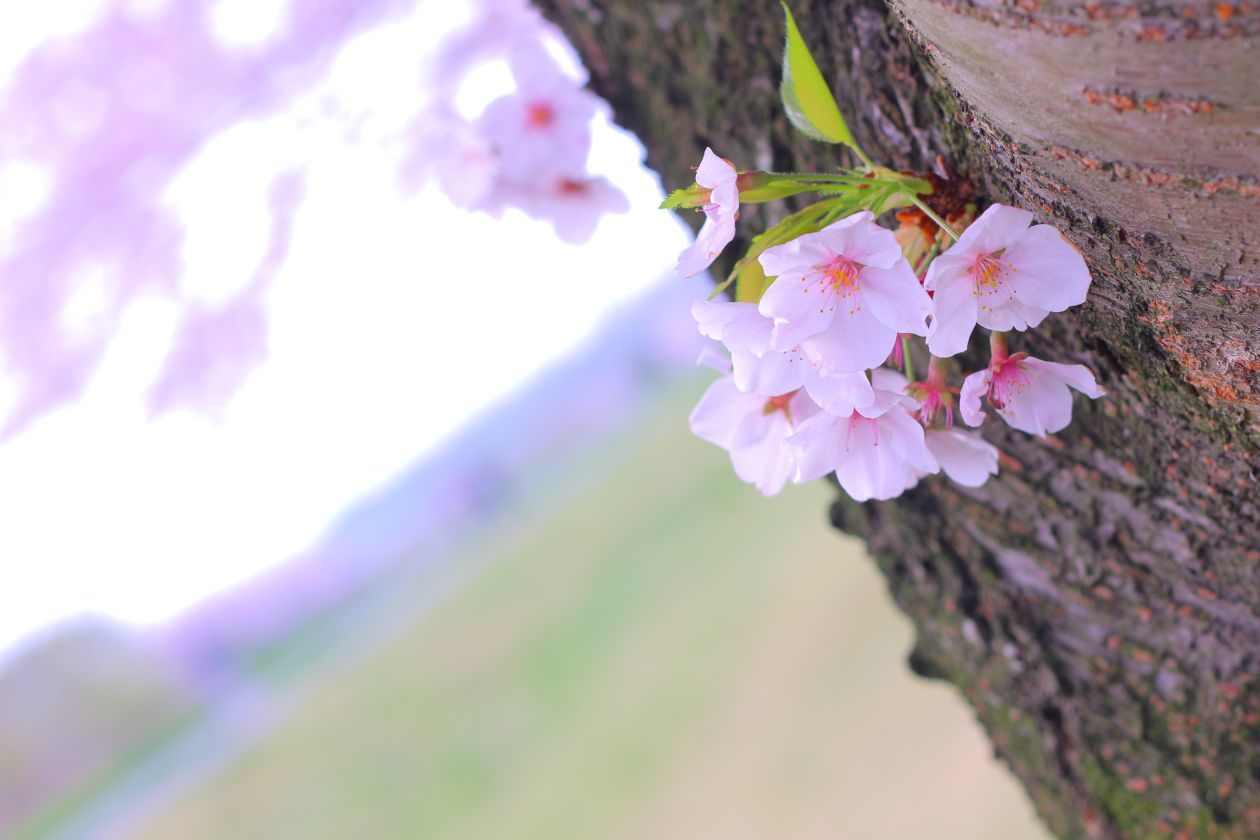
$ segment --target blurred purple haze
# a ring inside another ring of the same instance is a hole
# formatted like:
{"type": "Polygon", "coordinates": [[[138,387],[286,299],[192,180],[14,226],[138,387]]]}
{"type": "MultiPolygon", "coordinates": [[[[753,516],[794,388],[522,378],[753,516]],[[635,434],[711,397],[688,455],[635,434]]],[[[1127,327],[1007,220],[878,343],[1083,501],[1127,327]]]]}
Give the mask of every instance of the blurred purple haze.
{"type": "MultiPolygon", "coordinates": [[[[0,440],[20,433],[41,415],[82,395],[130,302],[150,293],[180,301],[181,317],[170,353],[149,397],[154,414],[179,405],[206,411],[229,397],[267,352],[267,315],[261,300],[284,257],[304,181],[300,169],[280,174],[270,186],[271,226],[266,253],[243,288],[215,304],[192,300],[180,291],[182,225],[177,213],[163,202],[169,185],[210,136],[241,120],[276,112],[319,79],[337,52],[353,35],[415,7],[418,0],[302,0],[292,3],[286,27],[264,43],[245,48],[221,43],[211,30],[208,0],[173,0],[141,14],[116,3],[85,31],[41,44],[16,69],[0,97],[0,164],[18,160],[51,175],[46,202],[12,229],[9,248],[0,252],[0,353],[17,388],[16,399],[0,425],[0,440]],[[67,325],[65,314],[72,298],[88,283],[95,283],[100,305],[87,324],[67,325]]],[[[482,0],[469,4],[472,21],[453,36],[434,63],[433,84],[457,77],[476,61],[495,55],[542,26],[536,14],[519,0],[482,0]]]]}

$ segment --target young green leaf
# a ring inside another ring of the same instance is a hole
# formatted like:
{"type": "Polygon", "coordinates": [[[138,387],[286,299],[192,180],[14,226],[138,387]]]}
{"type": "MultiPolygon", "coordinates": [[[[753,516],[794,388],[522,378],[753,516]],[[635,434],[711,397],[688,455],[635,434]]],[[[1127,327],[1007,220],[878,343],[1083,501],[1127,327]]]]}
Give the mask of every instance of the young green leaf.
{"type": "Polygon", "coordinates": [[[814,139],[831,143],[842,143],[856,149],[856,145],[831,92],[801,35],[787,4],[783,2],[786,24],[786,38],[782,70],[781,97],[786,114],[796,128],[814,139]]]}
{"type": "Polygon", "coordinates": [[[735,300],[740,302],[758,303],[767,283],[767,279],[758,259],[752,259],[743,263],[742,267],[737,270],[735,290],[735,300]]]}
{"type": "Polygon", "coordinates": [[[694,185],[691,187],[674,190],[663,200],[658,209],[669,209],[688,208],[701,206],[707,202],[710,191],[694,185]]]}

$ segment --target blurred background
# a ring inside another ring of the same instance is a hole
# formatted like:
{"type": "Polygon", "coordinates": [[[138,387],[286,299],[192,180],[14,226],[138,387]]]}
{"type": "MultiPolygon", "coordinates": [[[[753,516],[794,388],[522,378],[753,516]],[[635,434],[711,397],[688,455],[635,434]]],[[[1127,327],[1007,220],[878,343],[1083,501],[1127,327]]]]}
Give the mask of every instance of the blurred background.
{"type": "Polygon", "coordinates": [[[675,216],[655,209],[663,193],[636,140],[613,127],[566,43],[521,0],[61,0],[0,8],[0,837],[103,838],[1044,838],[1030,807],[951,688],[914,679],[903,663],[912,636],[860,544],[827,527],[828,484],[793,487],[769,501],[735,479],[725,453],[689,436],[685,417],[709,378],[693,365],[701,344],[687,309],[712,281],[676,279],[669,269],[691,235],[675,216]]]}

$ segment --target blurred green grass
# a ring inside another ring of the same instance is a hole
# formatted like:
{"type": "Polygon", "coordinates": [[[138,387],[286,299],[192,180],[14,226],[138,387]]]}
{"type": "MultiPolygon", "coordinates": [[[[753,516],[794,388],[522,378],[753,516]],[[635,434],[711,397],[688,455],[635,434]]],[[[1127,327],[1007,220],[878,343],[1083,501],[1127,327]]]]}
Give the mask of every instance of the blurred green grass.
{"type": "Polygon", "coordinates": [[[372,655],[319,686],[294,717],[225,772],[157,817],[140,835],[152,838],[778,838],[954,838],[1008,840],[1046,837],[1013,779],[991,757],[980,730],[952,688],[915,679],[903,665],[911,634],[859,543],[828,528],[825,514],[832,490],[821,481],[766,500],[735,479],[724,453],[689,436],[684,417],[700,389],[692,384],[661,399],[629,430],[515,509],[459,558],[479,569],[449,599],[372,655]]]}

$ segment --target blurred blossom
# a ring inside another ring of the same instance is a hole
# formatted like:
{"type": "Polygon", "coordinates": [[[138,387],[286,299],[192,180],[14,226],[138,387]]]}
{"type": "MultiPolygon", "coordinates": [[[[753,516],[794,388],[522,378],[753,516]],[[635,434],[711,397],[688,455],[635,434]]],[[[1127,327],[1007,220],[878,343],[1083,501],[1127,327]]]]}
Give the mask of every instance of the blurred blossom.
{"type": "Polygon", "coordinates": [[[154,393],[154,407],[205,400],[198,381],[225,398],[258,355],[266,316],[248,301],[262,292],[277,252],[283,250],[294,202],[277,202],[272,242],[246,293],[215,317],[179,287],[181,239],[186,235],[180,213],[165,202],[165,191],[210,137],[239,120],[271,112],[319,78],[339,45],[353,33],[409,5],[398,0],[331,0],[317,4],[268,4],[278,9],[270,24],[248,32],[241,27],[259,16],[223,2],[208,16],[206,2],[174,0],[166,3],[101,4],[100,14],[81,31],[38,46],[16,68],[0,96],[0,122],[9,127],[0,138],[0,363],[16,385],[15,398],[0,422],[0,437],[20,433],[41,415],[81,395],[132,302],[146,296],[169,299],[184,313],[171,341],[177,352],[154,393]],[[198,372],[177,386],[172,383],[189,364],[198,372]],[[207,374],[211,353],[219,373],[207,374]]]}
{"type": "Polygon", "coordinates": [[[138,621],[160,621],[200,598],[304,551],[333,518],[586,337],[612,306],[656,282],[685,231],[675,220],[658,218],[659,181],[641,168],[642,147],[612,127],[562,36],[523,0],[318,0],[97,0],[0,12],[0,384],[0,503],[9,524],[0,533],[0,564],[14,593],[0,612],[0,646],[61,615],[88,608],[138,621]],[[570,139],[564,157],[504,178],[502,156],[512,137],[485,135],[481,115],[527,96],[549,96],[553,129],[570,139]],[[425,320],[434,311],[473,313],[491,340],[469,348],[461,319],[425,320]],[[467,257],[488,242],[513,258],[510,272],[467,257]],[[600,219],[629,209],[628,194],[642,211],[595,231],[600,219]],[[592,283],[588,268],[616,264],[592,283]],[[500,306],[477,308],[489,288],[500,306]],[[443,411],[433,411],[431,394],[443,394],[443,411]]]}
{"type": "Polygon", "coordinates": [[[557,236],[568,243],[579,244],[588,240],[594,232],[603,213],[627,213],[630,208],[625,195],[604,178],[571,177],[560,175],[555,175],[540,179],[527,186],[503,185],[504,199],[525,211],[528,215],[550,222],[557,236]]]}
{"type": "Polygon", "coordinates": [[[510,63],[517,90],[491,102],[477,120],[478,130],[495,149],[502,164],[500,175],[505,182],[515,185],[531,185],[539,179],[558,175],[576,177],[584,173],[591,140],[590,125],[596,111],[597,100],[593,95],[579,88],[560,69],[542,45],[519,45],[511,54],[510,63]]]}
{"type": "MultiPolygon", "coordinates": [[[[521,32],[511,39],[502,39],[498,24],[479,18],[460,40],[473,39],[477,26],[485,27],[487,35],[476,52],[484,52],[492,44],[507,50],[514,89],[490,101],[475,119],[466,122],[454,107],[463,80],[450,73],[444,74],[435,100],[416,125],[415,157],[408,163],[406,171],[433,178],[456,206],[487,212],[497,219],[508,206],[550,223],[559,238],[575,245],[589,240],[604,213],[627,213],[630,205],[624,194],[603,177],[592,177],[586,169],[592,141],[591,126],[597,114],[608,112],[594,95],[581,88],[573,75],[565,72],[547,48],[554,37],[541,26],[529,28],[536,40],[522,40],[521,32]]],[[[467,62],[456,63],[467,72],[467,62]]]]}

